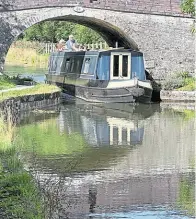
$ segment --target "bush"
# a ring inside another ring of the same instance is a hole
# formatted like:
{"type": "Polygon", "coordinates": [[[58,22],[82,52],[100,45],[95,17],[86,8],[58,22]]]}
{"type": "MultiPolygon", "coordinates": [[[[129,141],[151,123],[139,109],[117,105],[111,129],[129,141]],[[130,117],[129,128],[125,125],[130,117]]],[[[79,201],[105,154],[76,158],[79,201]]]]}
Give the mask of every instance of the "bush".
{"type": "Polygon", "coordinates": [[[192,91],[196,90],[196,86],[195,81],[196,83],[195,79],[192,78],[186,81],[188,82],[182,87],[177,90],[188,91],[192,91]]]}
{"type": "Polygon", "coordinates": [[[182,90],[195,90],[195,78],[191,77],[188,72],[180,72],[178,73],[174,73],[167,76],[165,80],[162,84],[163,91],[164,90],[177,90],[175,89],[182,90]]]}
{"type": "Polygon", "coordinates": [[[5,89],[11,88],[16,86],[15,85],[12,81],[11,81],[9,77],[5,75],[1,75],[3,76],[0,76],[0,90],[5,89]]]}

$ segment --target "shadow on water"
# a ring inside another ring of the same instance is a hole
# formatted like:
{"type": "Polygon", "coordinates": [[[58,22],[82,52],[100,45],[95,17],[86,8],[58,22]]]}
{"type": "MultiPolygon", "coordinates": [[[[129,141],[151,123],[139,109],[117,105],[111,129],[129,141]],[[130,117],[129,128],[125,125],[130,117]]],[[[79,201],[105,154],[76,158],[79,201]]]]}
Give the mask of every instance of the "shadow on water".
{"type": "Polygon", "coordinates": [[[20,153],[23,162],[40,184],[43,191],[47,198],[48,208],[53,207],[52,218],[150,218],[191,218],[187,215],[193,215],[195,174],[193,169],[190,165],[194,149],[194,134],[189,132],[194,129],[194,122],[191,118],[186,121],[183,112],[177,113],[167,109],[161,109],[160,105],[155,104],[149,105],[109,104],[88,104],[76,101],[75,103],[66,104],[54,109],[32,112],[21,118],[21,124],[18,128],[19,140],[26,142],[20,153]]]}

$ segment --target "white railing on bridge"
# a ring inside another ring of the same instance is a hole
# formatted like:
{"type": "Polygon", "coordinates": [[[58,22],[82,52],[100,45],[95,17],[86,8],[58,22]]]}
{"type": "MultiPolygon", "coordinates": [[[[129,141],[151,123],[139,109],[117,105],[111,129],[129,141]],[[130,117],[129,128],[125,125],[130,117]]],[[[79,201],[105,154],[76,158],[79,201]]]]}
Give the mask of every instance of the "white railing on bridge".
{"type": "MultiPolygon", "coordinates": [[[[109,48],[106,42],[96,42],[98,43],[86,44],[78,44],[78,45],[86,47],[89,50],[100,50],[109,48]]],[[[55,51],[56,49],[55,43],[41,43],[41,45],[43,49],[43,53],[50,53],[55,51]]]]}
{"type": "MultiPolygon", "coordinates": [[[[56,51],[56,43],[44,42],[33,42],[17,41],[11,45],[13,46],[11,47],[20,48],[35,48],[42,53],[48,54],[49,53],[56,51]]],[[[89,50],[102,50],[110,48],[107,44],[106,42],[95,42],[97,43],[87,44],[82,44],[78,43],[79,46],[83,46],[87,48],[89,50]]]]}
{"type": "Polygon", "coordinates": [[[43,48],[43,53],[47,53],[45,54],[53,52],[57,49],[56,48],[55,43],[41,43],[41,47],[43,48]]]}

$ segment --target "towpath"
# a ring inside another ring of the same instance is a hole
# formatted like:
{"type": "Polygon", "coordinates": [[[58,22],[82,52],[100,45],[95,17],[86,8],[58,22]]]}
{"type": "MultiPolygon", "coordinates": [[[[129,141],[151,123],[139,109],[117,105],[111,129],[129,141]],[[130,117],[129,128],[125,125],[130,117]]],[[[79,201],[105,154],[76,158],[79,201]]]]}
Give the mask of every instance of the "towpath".
{"type": "Polygon", "coordinates": [[[29,88],[33,88],[34,86],[35,85],[31,86],[17,85],[19,86],[17,86],[13,88],[6,89],[0,90],[0,93],[2,93],[10,91],[21,90],[29,88]]]}

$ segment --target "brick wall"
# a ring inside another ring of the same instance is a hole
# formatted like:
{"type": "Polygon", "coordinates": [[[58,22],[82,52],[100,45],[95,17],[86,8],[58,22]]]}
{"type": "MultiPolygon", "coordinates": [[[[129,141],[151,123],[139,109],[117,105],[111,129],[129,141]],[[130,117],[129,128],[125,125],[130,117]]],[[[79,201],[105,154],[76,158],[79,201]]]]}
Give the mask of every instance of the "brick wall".
{"type": "Polygon", "coordinates": [[[87,7],[96,8],[100,8],[112,10],[143,13],[158,14],[178,16],[186,16],[181,12],[180,8],[180,4],[181,0],[142,0],[144,1],[138,0],[79,0],[81,1],[75,0],[57,0],[59,1],[51,0],[33,0],[35,1],[29,0],[0,0],[0,11],[17,10],[27,9],[31,8],[52,7],[67,6],[71,6],[76,5],[79,1],[83,6],[87,7]]]}
{"type": "Polygon", "coordinates": [[[195,69],[194,64],[195,60],[194,45],[194,36],[191,32],[191,26],[193,23],[193,18],[178,17],[146,14],[121,12],[108,10],[104,10],[88,8],[82,13],[80,14],[74,11],[72,7],[61,7],[55,8],[43,8],[24,11],[24,10],[5,13],[0,13],[0,71],[1,73],[8,48],[14,40],[22,31],[36,23],[48,19],[55,19],[57,16],[62,18],[60,19],[73,21],[73,19],[78,23],[85,24],[91,28],[93,28],[97,31],[101,31],[102,35],[106,36],[107,40],[112,43],[116,38],[120,47],[120,42],[125,44],[130,43],[130,48],[135,49],[135,45],[144,53],[145,61],[146,61],[145,65],[155,79],[161,79],[171,72],[177,72],[186,71],[193,73],[195,69]]]}

